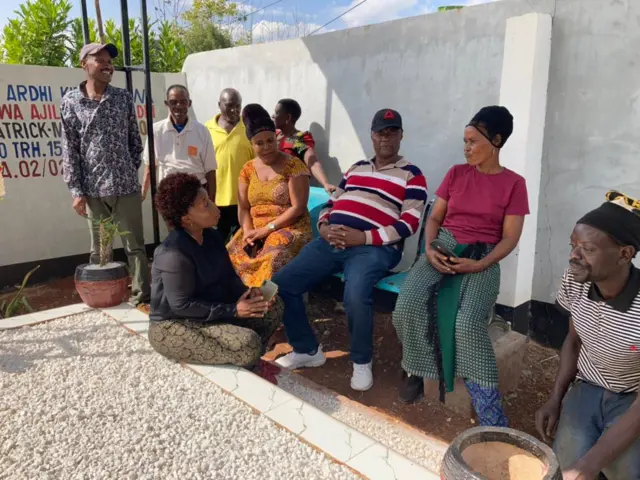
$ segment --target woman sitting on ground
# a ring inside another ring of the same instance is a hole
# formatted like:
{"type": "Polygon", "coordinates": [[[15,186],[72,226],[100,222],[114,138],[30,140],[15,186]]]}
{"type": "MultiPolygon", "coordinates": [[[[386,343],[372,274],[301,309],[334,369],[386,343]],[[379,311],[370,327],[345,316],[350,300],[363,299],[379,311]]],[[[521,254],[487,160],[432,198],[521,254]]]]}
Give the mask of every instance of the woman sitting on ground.
{"type": "Polygon", "coordinates": [[[393,322],[403,346],[402,368],[409,376],[399,400],[412,404],[423,392],[423,378],[440,381],[440,400],[444,401],[445,391],[452,392],[456,376],[464,379],[480,424],[484,426],[507,426],[507,420],[502,409],[498,385],[498,375],[495,355],[488,332],[488,314],[497,300],[500,284],[500,261],[513,251],[521,236],[525,216],[529,213],[525,178],[500,165],[500,151],[513,131],[513,117],[505,107],[492,106],[481,109],[464,130],[464,152],[467,163],[453,166],[448,172],[436,193],[437,198],[426,224],[426,256],[419,259],[408,275],[399,296],[393,317],[393,322]],[[431,246],[435,239],[449,252],[456,256],[443,255],[431,246]]]}
{"type": "Polygon", "coordinates": [[[266,350],[267,342],[280,324],[283,310],[280,300],[270,305],[263,298],[259,290],[247,288],[234,271],[222,239],[214,228],[221,214],[196,176],[184,173],[175,173],[167,176],[159,185],[155,200],[158,211],[173,229],[155,252],[152,268],[152,284],[149,338],[151,346],[161,354],[176,361],[199,364],[232,364],[247,368],[255,365],[266,350]]]}
{"type": "Polygon", "coordinates": [[[278,102],[275,108],[273,119],[275,123],[279,149],[286,154],[296,157],[305,163],[313,176],[328,193],[333,193],[337,188],[329,182],[322,166],[316,155],[315,148],[315,141],[312,135],[309,131],[299,131],[296,127],[296,123],[299,119],[302,113],[301,108],[298,102],[292,99],[283,99],[278,102]]]}
{"type": "Polygon", "coordinates": [[[305,165],[298,160],[280,151],[277,146],[274,122],[264,108],[256,104],[250,104],[245,107],[242,114],[247,133],[257,157],[246,164],[240,173],[238,193],[239,204],[238,209],[240,228],[227,246],[233,265],[245,284],[251,287],[259,287],[300,252],[302,247],[312,239],[312,231],[307,205],[309,193],[309,172],[305,165]]]}

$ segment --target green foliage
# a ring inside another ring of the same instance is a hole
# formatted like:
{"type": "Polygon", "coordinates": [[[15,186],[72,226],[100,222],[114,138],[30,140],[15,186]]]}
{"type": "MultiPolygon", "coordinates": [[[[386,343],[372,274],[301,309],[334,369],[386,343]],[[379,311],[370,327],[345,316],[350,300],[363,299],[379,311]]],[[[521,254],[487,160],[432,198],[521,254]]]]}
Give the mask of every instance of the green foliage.
{"type": "MultiPolygon", "coordinates": [[[[0,35],[0,63],[57,66],[79,66],[79,52],[84,42],[81,18],[70,18],[71,0],[26,0],[15,12],[16,18],[10,19],[0,35]]],[[[173,4],[190,5],[187,10],[171,18],[149,24],[149,42],[151,70],[158,72],[179,72],[188,54],[215,49],[232,47],[234,43],[227,29],[222,28],[220,23],[223,18],[240,20],[236,4],[225,0],[195,0],[188,2],[181,0],[163,0],[170,11],[173,4]]],[[[143,65],[142,26],[139,20],[130,18],[129,23],[132,65],[143,65]]],[[[122,32],[114,20],[110,19],[104,23],[105,41],[112,43],[122,52],[122,32]]],[[[89,19],[90,41],[98,41],[98,29],[95,20],[89,19]]],[[[123,56],[119,55],[114,61],[115,66],[123,66],[123,56]]]]}
{"type": "Polygon", "coordinates": [[[3,29],[0,41],[0,49],[3,62],[11,64],[66,66],[68,59],[68,33],[72,22],[68,19],[72,6],[68,0],[27,0],[14,12],[18,18],[11,19],[3,29]]]}
{"type": "Polygon", "coordinates": [[[181,39],[182,33],[177,25],[173,22],[164,20],[160,22],[156,30],[157,34],[157,38],[150,53],[152,66],[152,71],[167,72],[176,72],[180,71],[187,55],[185,44],[181,39]]]}
{"type": "MultiPolygon", "coordinates": [[[[131,60],[132,65],[143,65],[142,27],[140,23],[137,19],[129,19],[129,32],[130,38],[131,60]]],[[[114,65],[122,67],[124,59],[123,53],[123,42],[122,31],[113,20],[110,19],[105,22],[105,42],[114,44],[118,49],[120,55],[114,59],[114,65]]],[[[149,37],[150,46],[154,44],[154,33],[150,30],[149,37]]],[[[149,49],[151,53],[152,48],[149,49]]]]}
{"type": "Polygon", "coordinates": [[[191,7],[181,16],[188,24],[211,23],[222,18],[234,16],[238,14],[237,4],[233,3],[230,3],[226,0],[193,0],[191,7]]]}
{"type": "Polygon", "coordinates": [[[130,232],[119,230],[119,223],[114,220],[114,215],[106,218],[102,217],[99,219],[93,219],[94,224],[98,227],[100,252],[99,251],[100,261],[100,266],[104,266],[112,260],[113,254],[113,244],[117,236],[121,236],[129,234],[130,232]]]}
{"type": "Polygon", "coordinates": [[[195,53],[205,51],[232,47],[233,43],[231,39],[230,34],[224,31],[212,23],[199,22],[191,25],[188,29],[184,29],[183,38],[185,49],[187,54],[195,53]]]}
{"type": "Polygon", "coordinates": [[[465,7],[463,6],[457,6],[453,5],[451,6],[442,6],[438,7],[438,12],[441,12],[453,10],[459,10],[465,7]]]}
{"type": "MultiPolygon", "coordinates": [[[[69,45],[68,51],[69,53],[69,62],[72,67],[79,67],[80,65],[79,54],[81,49],[84,44],[84,38],[83,27],[81,18],[75,18],[71,24],[71,29],[68,43],[69,45]]],[[[88,19],[89,27],[89,36],[91,42],[96,42],[98,38],[97,26],[94,19],[88,19]]]]}
{"type": "Polygon", "coordinates": [[[17,315],[18,314],[31,313],[33,310],[27,299],[22,293],[33,273],[40,268],[40,264],[26,274],[18,290],[11,300],[4,300],[0,305],[0,318],[9,318],[17,315]]]}

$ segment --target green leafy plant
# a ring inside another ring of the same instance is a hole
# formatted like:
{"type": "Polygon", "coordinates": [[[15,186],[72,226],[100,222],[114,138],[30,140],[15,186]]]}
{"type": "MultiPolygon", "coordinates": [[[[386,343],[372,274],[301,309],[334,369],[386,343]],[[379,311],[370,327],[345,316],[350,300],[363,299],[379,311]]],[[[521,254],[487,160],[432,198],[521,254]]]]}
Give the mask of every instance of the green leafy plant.
{"type": "Polygon", "coordinates": [[[29,313],[33,312],[33,308],[30,305],[26,297],[22,293],[26,287],[27,283],[34,272],[40,268],[40,265],[38,265],[27,273],[17,291],[11,300],[5,300],[0,303],[0,318],[9,318],[14,316],[17,314],[29,313]]]}
{"type": "Polygon", "coordinates": [[[114,220],[114,215],[106,218],[94,219],[93,221],[98,230],[99,236],[99,245],[100,249],[99,254],[100,259],[99,264],[100,266],[104,266],[111,262],[113,257],[113,245],[116,237],[129,234],[131,232],[119,230],[119,223],[114,220]]]}
{"type": "MultiPolygon", "coordinates": [[[[155,72],[180,72],[187,54],[221,48],[225,48],[244,43],[244,38],[234,43],[230,33],[232,24],[243,21],[236,4],[227,0],[157,0],[156,21],[149,21],[149,41],[151,70],[155,72]]],[[[82,20],[71,16],[72,1],[68,0],[27,0],[19,6],[0,33],[0,63],[51,66],[79,66],[78,54],[84,43],[82,20]]],[[[89,19],[89,36],[91,41],[104,41],[115,44],[122,51],[122,30],[114,20],[108,18],[102,26],[102,18],[89,19]]],[[[140,19],[129,19],[129,24],[132,65],[143,64],[142,25],[140,19]]],[[[117,66],[122,66],[123,56],[119,55],[113,63],[117,66]]]]}
{"type": "Polygon", "coordinates": [[[71,25],[69,17],[72,6],[68,0],[27,0],[14,12],[17,17],[9,20],[2,30],[2,39],[0,46],[2,61],[9,64],[42,65],[61,67],[66,65],[68,56],[68,31],[71,25]]]}

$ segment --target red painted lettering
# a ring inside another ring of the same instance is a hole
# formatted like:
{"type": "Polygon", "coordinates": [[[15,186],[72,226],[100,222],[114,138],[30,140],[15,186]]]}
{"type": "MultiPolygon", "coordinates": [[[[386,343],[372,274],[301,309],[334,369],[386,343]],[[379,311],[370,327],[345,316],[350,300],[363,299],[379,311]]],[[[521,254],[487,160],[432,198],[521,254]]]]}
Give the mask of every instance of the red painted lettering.
{"type": "Polygon", "coordinates": [[[5,119],[12,120],[25,120],[18,105],[16,104],[4,104],[0,106],[0,119],[5,120],[5,119]]]}

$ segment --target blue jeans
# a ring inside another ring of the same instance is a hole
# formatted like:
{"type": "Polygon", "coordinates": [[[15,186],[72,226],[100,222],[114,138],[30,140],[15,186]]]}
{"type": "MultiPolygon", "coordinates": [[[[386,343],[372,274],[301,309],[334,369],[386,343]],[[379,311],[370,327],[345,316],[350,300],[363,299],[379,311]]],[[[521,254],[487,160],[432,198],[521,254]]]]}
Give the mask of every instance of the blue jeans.
{"type": "MultiPolygon", "coordinates": [[[[554,446],[554,450],[559,461],[561,468],[566,469],[583,456],[593,447],[603,433],[613,425],[629,408],[638,396],[634,393],[618,394],[597,386],[579,380],[568,392],[564,399],[554,446]]],[[[603,470],[608,480],[640,480],[640,440],[637,440],[629,449],[603,470]]]]}
{"type": "Polygon", "coordinates": [[[390,246],[375,246],[365,245],[341,250],[334,248],[322,238],[316,238],[303,248],[297,256],[274,276],[273,281],[279,286],[279,294],[285,305],[283,321],[288,339],[296,353],[313,353],[318,347],[318,342],[307,317],[303,295],[328,276],[343,271],[345,276],[344,303],[348,319],[351,360],[357,364],[365,364],[371,362],[373,347],[373,290],[376,283],[388,275],[388,271],[398,263],[402,252],[390,246]]]}

